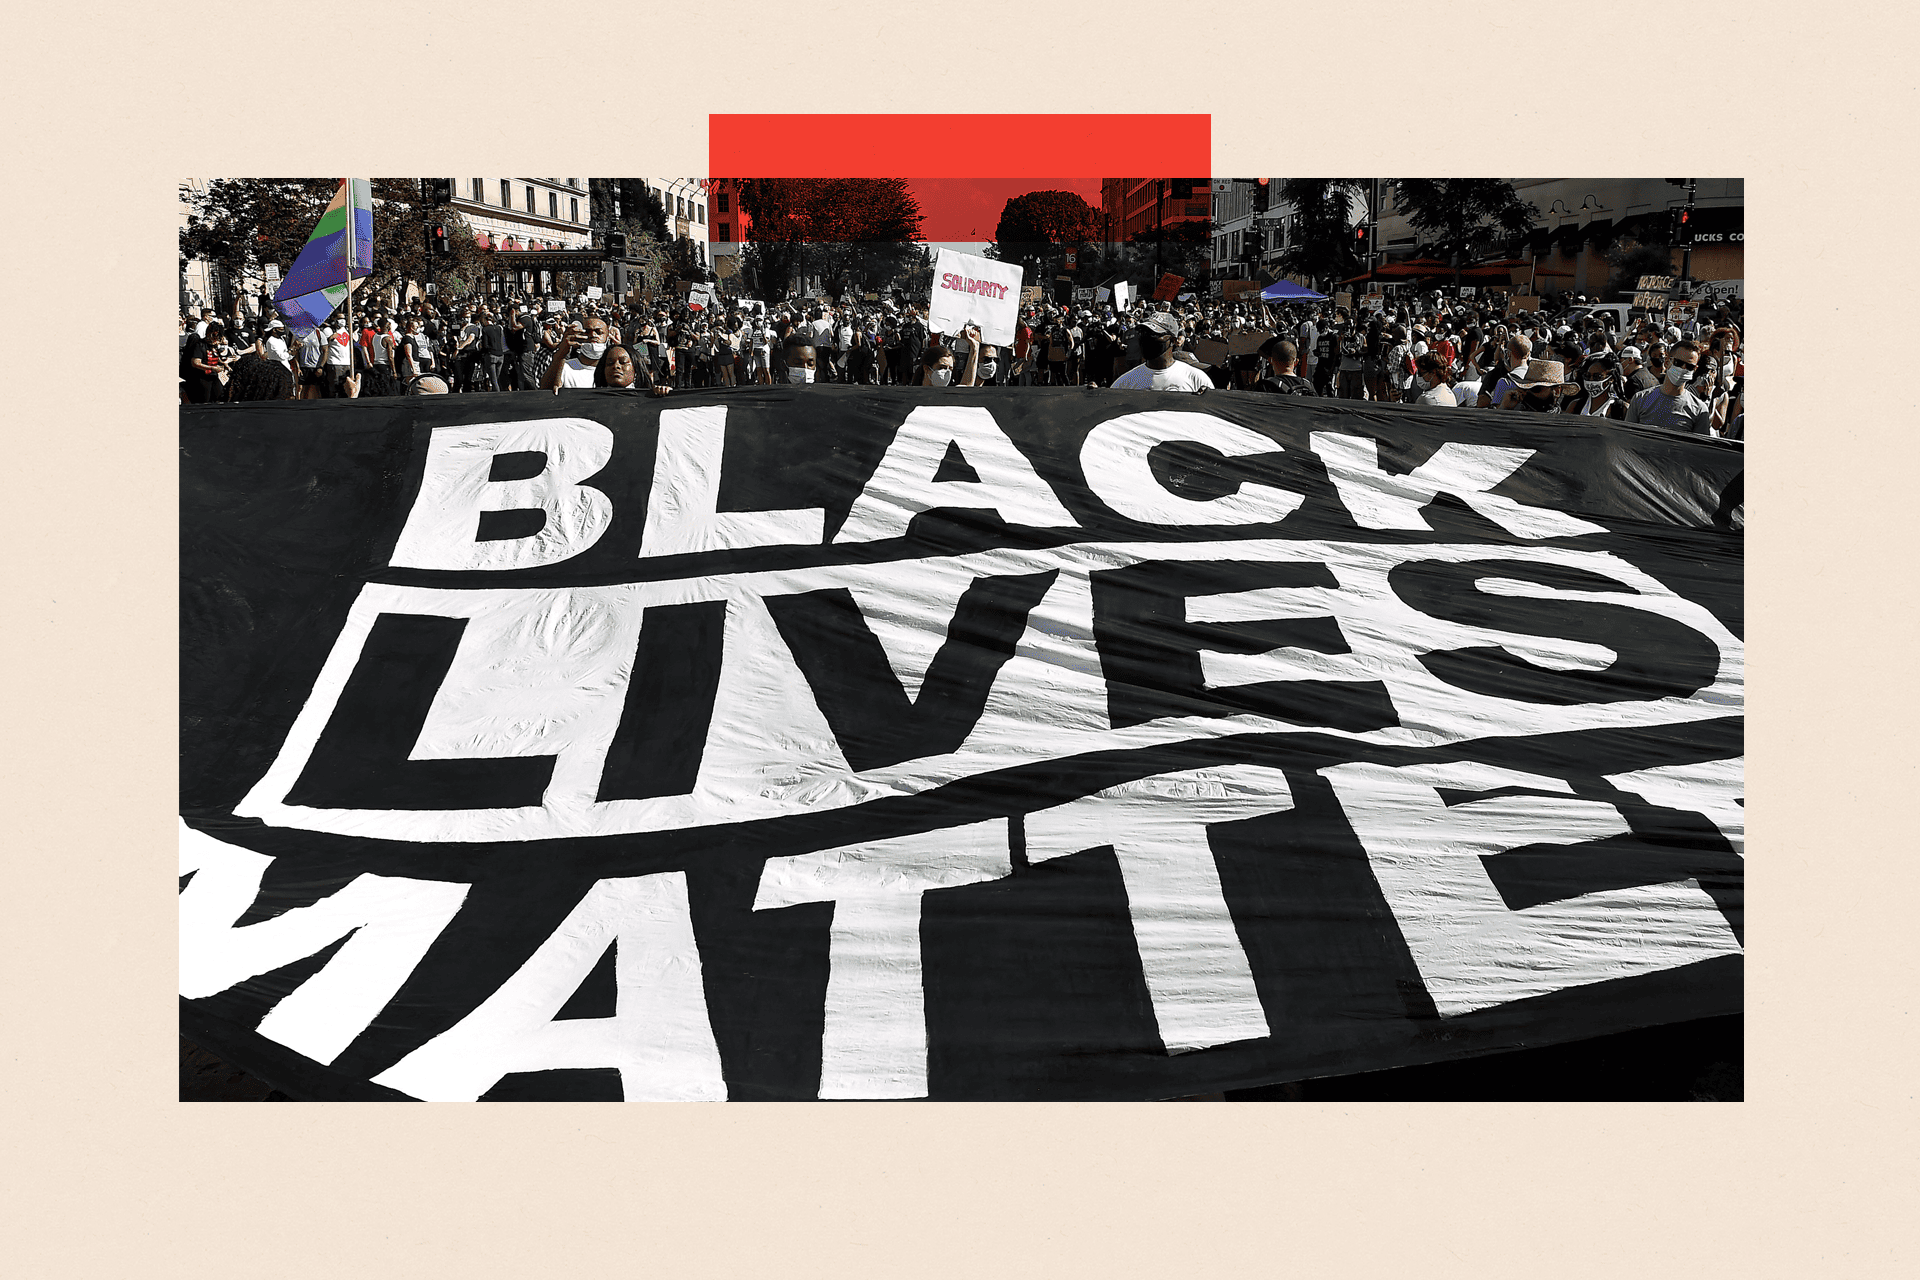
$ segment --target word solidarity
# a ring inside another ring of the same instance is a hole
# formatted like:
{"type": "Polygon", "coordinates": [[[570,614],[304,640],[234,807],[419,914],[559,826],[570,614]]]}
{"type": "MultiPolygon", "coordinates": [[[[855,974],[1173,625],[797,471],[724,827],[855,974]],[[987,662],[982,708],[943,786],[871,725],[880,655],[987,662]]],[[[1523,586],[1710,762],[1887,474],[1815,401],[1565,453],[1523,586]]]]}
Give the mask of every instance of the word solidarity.
{"type": "Polygon", "coordinates": [[[1007,297],[1010,289],[1009,285],[967,277],[954,273],[943,273],[938,287],[971,294],[982,293],[995,299],[1007,297]]]}
{"type": "Polygon", "coordinates": [[[1742,927],[1741,453],[1729,445],[1590,419],[1540,426],[1225,393],[1174,409],[1150,393],[809,388],[648,401],[592,391],[538,406],[513,398],[210,407],[183,415],[182,1019],[184,1033],[299,1097],[456,1099],[1153,1098],[1398,1066],[1738,1010],[1742,927]]]}

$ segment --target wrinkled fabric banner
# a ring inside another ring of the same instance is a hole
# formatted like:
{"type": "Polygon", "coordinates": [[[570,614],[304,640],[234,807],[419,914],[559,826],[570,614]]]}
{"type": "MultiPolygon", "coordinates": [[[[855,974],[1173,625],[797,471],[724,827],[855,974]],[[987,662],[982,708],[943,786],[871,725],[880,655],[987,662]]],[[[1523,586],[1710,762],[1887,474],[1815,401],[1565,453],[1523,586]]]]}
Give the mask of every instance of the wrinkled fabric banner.
{"type": "Polygon", "coordinates": [[[1151,1099],[1440,1061],[1740,1010],[1743,846],[1742,449],[1725,442],[1584,418],[1459,412],[1223,392],[1200,397],[1067,389],[891,389],[812,386],[636,398],[617,390],[194,407],[182,410],[181,1018],[183,1034],[300,1099],[1151,1099]]]}

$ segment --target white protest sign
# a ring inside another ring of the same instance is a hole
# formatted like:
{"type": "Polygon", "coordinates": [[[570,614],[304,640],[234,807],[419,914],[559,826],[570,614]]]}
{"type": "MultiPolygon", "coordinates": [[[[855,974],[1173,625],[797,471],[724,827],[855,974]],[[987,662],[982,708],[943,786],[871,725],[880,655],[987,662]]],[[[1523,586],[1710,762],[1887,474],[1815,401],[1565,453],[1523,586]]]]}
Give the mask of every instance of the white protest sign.
{"type": "Polygon", "coordinates": [[[586,297],[591,300],[599,300],[603,295],[603,291],[601,287],[595,286],[589,286],[585,291],[586,297]]]}
{"type": "Polygon", "coordinates": [[[565,302],[557,300],[549,300],[546,305],[546,310],[550,313],[562,311],[565,309],[565,302]]]}
{"type": "Polygon", "coordinates": [[[1018,320],[1023,271],[1019,265],[1003,263],[942,248],[936,260],[927,323],[930,331],[945,334],[958,333],[969,321],[978,325],[984,342],[996,345],[1011,345],[1018,320]]]}
{"type": "Polygon", "coordinates": [[[1113,287],[1113,300],[1116,311],[1124,312],[1129,308],[1131,288],[1127,282],[1117,282],[1113,287]]]}

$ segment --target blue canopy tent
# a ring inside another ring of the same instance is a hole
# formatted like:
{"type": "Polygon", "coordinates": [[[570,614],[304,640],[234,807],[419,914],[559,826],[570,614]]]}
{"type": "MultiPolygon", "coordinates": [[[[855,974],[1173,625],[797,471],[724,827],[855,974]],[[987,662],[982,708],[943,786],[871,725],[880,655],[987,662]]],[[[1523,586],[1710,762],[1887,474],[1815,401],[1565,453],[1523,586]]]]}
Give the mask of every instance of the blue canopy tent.
{"type": "Polygon", "coordinates": [[[1319,300],[1326,300],[1326,296],[1286,280],[1282,279],[1262,290],[1258,297],[1264,302],[1299,302],[1319,300]]]}

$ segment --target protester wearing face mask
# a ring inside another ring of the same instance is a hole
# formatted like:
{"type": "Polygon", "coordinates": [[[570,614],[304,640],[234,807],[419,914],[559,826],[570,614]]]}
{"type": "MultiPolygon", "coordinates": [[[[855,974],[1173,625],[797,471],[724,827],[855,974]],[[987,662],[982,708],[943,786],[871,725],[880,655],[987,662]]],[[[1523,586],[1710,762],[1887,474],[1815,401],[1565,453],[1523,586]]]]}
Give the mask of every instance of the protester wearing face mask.
{"type": "Polygon", "coordinates": [[[991,346],[986,346],[980,349],[978,368],[978,385],[1000,385],[1001,358],[998,348],[991,346]]]}
{"type": "Polygon", "coordinates": [[[1453,375],[1448,364],[1430,351],[1414,358],[1416,368],[1412,388],[1416,394],[1413,404],[1436,407],[1458,407],[1459,403],[1453,387],[1453,375]]]}
{"type": "Polygon", "coordinates": [[[818,359],[817,349],[805,338],[802,331],[796,330],[788,336],[782,350],[782,358],[786,382],[793,385],[807,385],[815,382],[818,359]]]}
{"type": "Polygon", "coordinates": [[[920,375],[916,385],[942,387],[951,385],[966,386],[977,386],[980,343],[977,326],[967,325],[961,335],[968,343],[968,359],[959,379],[955,381],[955,354],[951,348],[938,345],[930,345],[923,354],[920,375]]]}
{"type": "Polygon", "coordinates": [[[1701,363],[1699,345],[1684,339],[1671,348],[1661,384],[1636,396],[1630,403],[1624,421],[1703,435],[1712,434],[1712,407],[1689,389],[1689,384],[1696,378],[1701,363]]]}
{"type": "Polygon", "coordinates": [[[596,316],[569,326],[542,381],[543,389],[556,389],[594,386],[595,369],[608,347],[608,327],[606,321],[596,316]]]}
{"type": "Polygon", "coordinates": [[[1144,363],[1127,371],[1114,380],[1112,389],[1127,391],[1179,391],[1203,394],[1213,387],[1211,379],[1199,369],[1175,358],[1174,351],[1183,331],[1180,322],[1166,312],[1157,312],[1136,328],[1136,333],[1144,363]]]}
{"type": "Polygon", "coordinates": [[[1565,400],[1560,409],[1564,413],[1580,416],[1600,416],[1615,420],[1624,420],[1627,405],[1619,396],[1618,363],[1610,353],[1588,356],[1581,370],[1579,394],[1565,400]]]}

